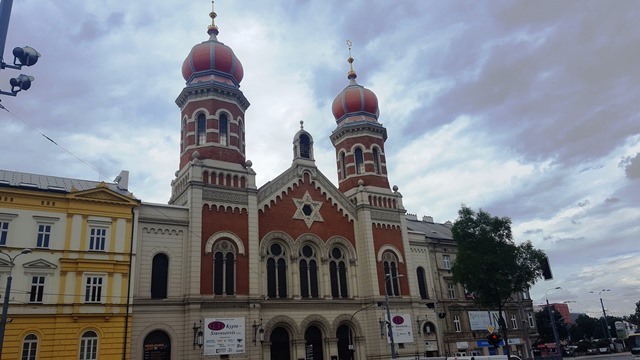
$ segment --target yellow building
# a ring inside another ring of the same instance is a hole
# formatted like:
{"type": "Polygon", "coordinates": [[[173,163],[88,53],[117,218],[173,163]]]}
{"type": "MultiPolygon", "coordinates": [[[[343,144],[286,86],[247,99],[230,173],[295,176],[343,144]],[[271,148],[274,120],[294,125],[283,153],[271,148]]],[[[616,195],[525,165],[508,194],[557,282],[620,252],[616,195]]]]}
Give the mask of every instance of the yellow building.
{"type": "MultiPolygon", "coordinates": [[[[133,279],[131,271],[135,261],[135,238],[133,228],[139,202],[127,189],[128,173],[122,172],[117,184],[64,178],[0,170],[0,293],[4,302],[8,278],[12,277],[4,337],[1,351],[2,359],[79,359],[83,360],[128,358],[131,323],[131,291],[133,279]]],[[[0,342],[2,335],[2,325],[0,321],[0,342]]]]}

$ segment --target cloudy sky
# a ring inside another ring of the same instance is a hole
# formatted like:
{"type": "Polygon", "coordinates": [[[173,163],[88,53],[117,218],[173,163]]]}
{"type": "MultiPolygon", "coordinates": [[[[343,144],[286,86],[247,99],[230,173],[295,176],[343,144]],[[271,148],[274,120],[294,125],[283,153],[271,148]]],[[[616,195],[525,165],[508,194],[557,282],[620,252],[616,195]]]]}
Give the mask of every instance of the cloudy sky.
{"type": "MultiPolygon", "coordinates": [[[[640,4],[636,1],[485,1],[271,0],[246,1],[218,0],[216,6],[219,40],[232,47],[246,70],[241,89],[252,104],[246,114],[247,152],[262,185],[292,164],[292,138],[302,119],[315,141],[316,165],[336,183],[335,153],[328,138],[335,124],[329,107],[334,97],[347,85],[348,55],[345,39],[352,39],[358,82],[378,94],[382,121],[390,135],[385,146],[390,183],[399,187],[408,213],[433,216],[437,222],[455,220],[461,204],[512,218],[516,241],[530,240],[549,255],[555,279],[537,283],[531,293],[535,303],[544,303],[546,290],[561,286],[562,290],[547,291],[550,302],[572,301],[570,309],[600,315],[599,290],[611,289],[601,294],[609,315],[630,315],[640,299],[640,32],[640,4]]],[[[123,168],[131,171],[130,190],[146,202],[166,202],[170,194],[170,184],[178,165],[180,111],[174,101],[184,85],[180,66],[192,46],[207,39],[209,0],[86,1],[82,0],[48,1],[26,0],[14,2],[4,57],[10,63],[12,47],[30,45],[43,53],[37,65],[21,71],[6,69],[0,73],[0,90],[9,91],[8,79],[22,73],[36,77],[31,89],[14,97],[0,97],[7,111],[0,112],[0,169],[96,180],[112,180],[123,168]]]]}

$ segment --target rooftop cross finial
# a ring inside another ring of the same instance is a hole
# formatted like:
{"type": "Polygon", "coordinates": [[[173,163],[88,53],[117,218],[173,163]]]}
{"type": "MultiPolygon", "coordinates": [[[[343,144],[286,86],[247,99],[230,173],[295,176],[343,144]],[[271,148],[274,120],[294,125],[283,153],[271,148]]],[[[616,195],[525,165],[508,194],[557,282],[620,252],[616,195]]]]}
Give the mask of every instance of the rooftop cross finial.
{"type": "Polygon", "coordinates": [[[304,122],[302,119],[300,122],[300,126],[301,130],[304,129],[304,125],[303,127],[304,122]]]}
{"type": "Polygon", "coordinates": [[[353,68],[353,64],[354,60],[352,57],[351,53],[352,45],[353,44],[351,40],[346,40],[346,43],[348,47],[349,52],[349,56],[348,61],[350,65],[350,69],[347,75],[348,79],[352,80],[356,78],[357,77],[356,73],[353,68]]]}
{"type": "Polygon", "coordinates": [[[217,35],[219,31],[217,26],[215,24],[215,19],[217,16],[214,9],[214,0],[212,0],[212,10],[209,15],[212,21],[211,20],[211,25],[208,26],[208,33],[211,35],[217,35]]]}

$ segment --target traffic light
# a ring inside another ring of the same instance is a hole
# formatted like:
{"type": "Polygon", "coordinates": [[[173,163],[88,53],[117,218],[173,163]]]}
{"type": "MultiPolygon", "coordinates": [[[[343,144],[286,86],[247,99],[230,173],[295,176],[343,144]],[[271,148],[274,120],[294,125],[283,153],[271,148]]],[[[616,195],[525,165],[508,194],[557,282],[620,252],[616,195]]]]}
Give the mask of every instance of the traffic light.
{"type": "Polygon", "coordinates": [[[489,344],[495,347],[497,347],[499,346],[501,341],[501,337],[499,334],[495,333],[492,333],[488,335],[487,338],[489,344]]]}

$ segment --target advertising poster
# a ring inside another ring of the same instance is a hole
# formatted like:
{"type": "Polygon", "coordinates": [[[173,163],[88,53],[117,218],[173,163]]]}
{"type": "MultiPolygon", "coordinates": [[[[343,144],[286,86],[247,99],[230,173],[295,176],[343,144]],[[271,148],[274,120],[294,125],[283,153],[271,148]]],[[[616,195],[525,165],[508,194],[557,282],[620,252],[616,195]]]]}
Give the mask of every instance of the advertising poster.
{"type": "MultiPolygon", "coordinates": [[[[499,316],[497,311],[469,311],[468,313],[469,321],[471,326],[471,330],[487,330],[491,324],[495,329],[499,329],[499,316]]],[[[507,316],[503,312],[503,317],[507,316]]]]}
{"type": "Polygon", "coordinates": [[[204,355],[218,355],[237,354],[245,352],[245,317],[237,318],[209,318],[205,319],[204,330],[204,355]]]}
{"type": "MultiPolygon", "coordinates": [[[[391,320],[393,332],[394,340],[395,343],[412,343],[414,340],[413,336],[412,323],[410,315],[406,314],[399,315],[391,315],[391,320]]],[[[387,339],[390,344],[390,340],[389,335],[387,330],[387,339]]]]}

